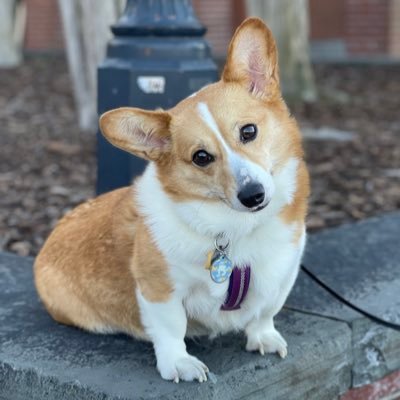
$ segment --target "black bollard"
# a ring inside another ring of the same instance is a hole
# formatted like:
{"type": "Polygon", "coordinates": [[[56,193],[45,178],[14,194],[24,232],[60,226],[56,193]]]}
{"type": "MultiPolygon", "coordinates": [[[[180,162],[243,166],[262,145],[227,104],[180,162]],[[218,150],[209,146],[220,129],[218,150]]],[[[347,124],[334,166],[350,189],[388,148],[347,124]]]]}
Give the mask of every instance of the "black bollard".
{"type": "MultiPolygon", "coordinates": [[[[114,37],[108,45],[106,60],[98,67],[98,115],[110,109],[126,106],[140,107],[145,109],[170,108],[178,102],[207,84],[218,80],[217,67],[211,57],[210,47],[203,37],[206,30],[197,19],[190,0],[128,0],[124,13],[117,23],[111,27],[114,37]]],[[[141,173],[145,166],[145,161],[113,147],[98,132],[97,139],[97,183],[96,192],[100,194],[130,184],[133,177],[141,173]]]]}

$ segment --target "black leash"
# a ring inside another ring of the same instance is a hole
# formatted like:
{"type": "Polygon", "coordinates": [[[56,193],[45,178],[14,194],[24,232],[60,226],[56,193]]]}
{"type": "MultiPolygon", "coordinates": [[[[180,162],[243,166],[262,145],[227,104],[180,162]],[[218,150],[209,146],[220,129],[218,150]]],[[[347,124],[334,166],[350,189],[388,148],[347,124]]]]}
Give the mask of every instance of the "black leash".
{"type": "Polygon", "coordinates": [[[313,273],[303,264],[301,264],[301,269],[314,281],[320,286],[337,299],[344,304],[350,308],[365,316],[371,320],[379,324],[395,330],[400,331],[400,324],[398,324],[386,321],[358,307],[347,300],[339,294],[332,289],[313,273]]]}

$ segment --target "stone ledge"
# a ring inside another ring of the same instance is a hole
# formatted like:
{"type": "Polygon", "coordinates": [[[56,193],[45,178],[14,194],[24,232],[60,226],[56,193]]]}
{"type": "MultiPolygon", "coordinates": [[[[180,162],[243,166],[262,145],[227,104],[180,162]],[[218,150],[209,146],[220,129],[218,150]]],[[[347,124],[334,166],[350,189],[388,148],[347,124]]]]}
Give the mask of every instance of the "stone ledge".
{"type": "Polygon", "coordinates": [[[400,332],[383,326],[376,323],[347,307],[334,298],[301,272],[294,288],[288,300],[286,308],[291,310],[322,317],[337,321],[345,322],[351,330],[352,340],[352,376],[351,387],[360,387],[378,380],[394,371],[400,370],[400,332]],[[308,294],[304,298],[304,293],[308,294]]]}
{"type": "MultiPolygon", "coordinates": [[[[289,342],[289,355],[284,361],[275,355],[262,356],[244,352],[245,337],[239,335],[228,335],[209,341],[204,339],[188,342],[189,351],[207,363],[212,372],[207,383],[181,383],[177,385],[161,380],[155,368],[155,361],[151,346],[122,335],[108,336],[89,334],[79,330],[57,324],[50,318],[41,305],[33,287],[32,260],[2,253],[0,257],[0,400],[117,399],[266,399],[335,399],[352,387],[364,385],[400,368],[400,333],[376,324],[344,306],[301,273],[286,308],[277,318],[277,326],[289,342]]],[[[343,236],[349,227],[330,231],[332,235],[343,236]]]]}
{"type": "Polygon", "coordinates": [[[333,398],[350,385],[351,348],[351,333],[346,324],[290,311],[283,311],[277,320],[277,326],[290,344],[288,357],[284,360],[275,355],[262,356],[244,352],[245,338],[239,334],[221,337],[211,342],[207,340],[189,341],[188,346],[190,351],[207,363],[212,373],[207,383],[181,383],[177,385],[161,380],[156,370],[152,347],[122,335],[110,336],[89,334],[79,330],[57,324],[49,317],[39,302],[32,283],[31,260],[9,255],[0,255],[0,262],[0,323],[0,398],[9,400],[84,399],[186,399],[190,398],[213,399],[263,398],[286,399],[296,393],[297,399],[312,398],[321,398],[327,393],[333,398]]]}
{"type": "MultiPolygon", "coordinates": [[[[344,225],[338,228],[326,230],[310,237],[304,261],[307,266],[324,281],[332,284],[339,293],[352,303],[392,322],[400,322],[400,280],[398,271],[400,270],[400,247],[397,242],[400,235],[400,213],[396,212],[373,218],[354,224],[344,225]]],[[[302,272],[286,304],[290,309],[337,320],[347,322],[351,329],[353,346],[352,387],[360,387],[378,380],[394,371],[400,370],[400,332],[378,324],[349,308],[334,298],[302,272]]]]}

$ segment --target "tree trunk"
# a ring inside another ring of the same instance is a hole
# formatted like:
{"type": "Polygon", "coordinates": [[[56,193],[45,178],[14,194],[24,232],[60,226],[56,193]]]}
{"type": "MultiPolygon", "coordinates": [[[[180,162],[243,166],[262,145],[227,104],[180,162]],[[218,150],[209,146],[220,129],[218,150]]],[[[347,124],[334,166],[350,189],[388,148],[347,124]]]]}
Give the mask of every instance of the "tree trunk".
{"type": "Polygon", "coordinates": [[[15,0],[0,0],[0,67],[13,67],[19,64],[22,59],[22,39],[24,34],[25,20],[25,5],[15,0]]]}
{"type": "Polygon", "coordinates": [[[117,19],[121,12],[123,4],[122,0],[58,0],[63,23],[68,62],[73,85],[74,95],[81,129],[94,131],[97,126],[97,66],[104,59],[107,43],[111,37],[110,27],[117,19]]]}
{"type": "Polygon", "coordinates": [[[311,102],[316,100],[316,90],[313,73],[310,60],[309,41],[309,33],[308,0],[247,0],[247,14],[253,16],[257,16],[263,19],[270,27],[275,37],[278,46],[280,73],[284,96],[290,101],[302,101],[311,102]]]}

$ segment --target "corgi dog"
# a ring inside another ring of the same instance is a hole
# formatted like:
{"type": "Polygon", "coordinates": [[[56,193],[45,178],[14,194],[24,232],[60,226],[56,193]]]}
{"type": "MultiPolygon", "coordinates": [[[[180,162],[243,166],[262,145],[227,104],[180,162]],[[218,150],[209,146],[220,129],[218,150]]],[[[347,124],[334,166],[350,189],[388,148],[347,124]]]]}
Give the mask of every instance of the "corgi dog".
{"type": "Polygon", "coordinates": [[[88,201],[67,214],[57,225],[35,261],[35,283],[42,302],[56,321],[98,333],[125,333],[139,339],[151,341],[154,347],[158,370],[162,378],[173,381],[207,381],[208,367],[186,351],[185,337],[207,334],[211,337],[233,331],[243,331],[247,338],[246,350],[278,354],[285,358],[288,344],[274,326],[273,318],[281,309],[295,281],[306,240],[305,221],[309,191],[309,179],[303,156],[301,135],[282,98],[279,84],[277,50],[271,31],[258,18],[249,18],[242,23],[235,33],[229,47],[226,64],[220,81],[206,86],[169,110],[148,111],[136,108],[120,108],[106,112],[100,119],[100,130],[113,145],[149,161],[144,173],[129,187],[118,189],[88,201]]]}

